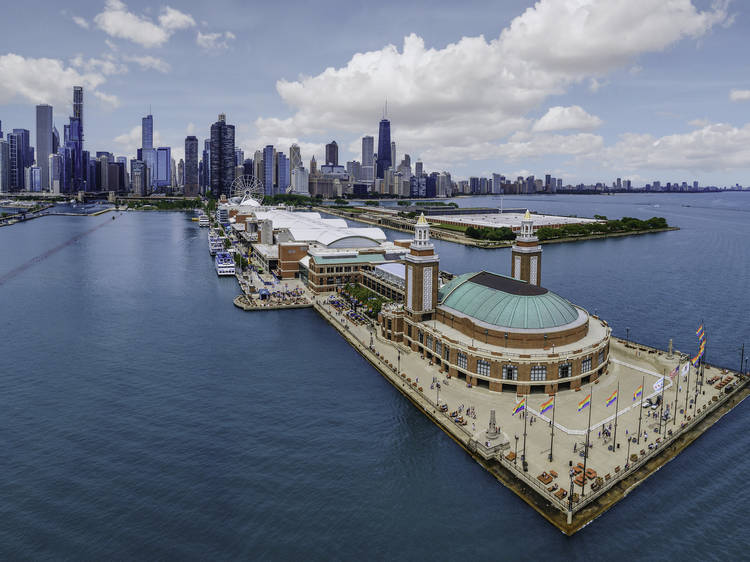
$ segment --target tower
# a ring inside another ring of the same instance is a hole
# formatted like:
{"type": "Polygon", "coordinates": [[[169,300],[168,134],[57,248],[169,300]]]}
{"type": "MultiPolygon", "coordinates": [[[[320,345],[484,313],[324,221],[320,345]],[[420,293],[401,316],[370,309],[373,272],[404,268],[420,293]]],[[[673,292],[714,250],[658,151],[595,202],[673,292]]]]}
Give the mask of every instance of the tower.
{"type": "Polygon", "coordinates": [[[392,166],[391,155],[390,120],[383,118],[380,122],[379,126],[377,159],[376,164],[376,177],[382,179],[386,169],[392,166]]]}
{"type": "Polygon", "coordinates": [[[326,166],[338,166],[338,146],[335,140],[330,143],[326,144],[325,149],[325,154],[326,166]]]}
{"type": "Polygon", "coordinates": [[[530,212],[527,210],[522,221],[521,232],[516,238],[515,242],[512,248],[512,263],[511,270],[513,278],[525,281],[530,284],[539,286],[541,282],[541,257],[542,249],[538,242],[538,238],[534,235],[533,226],[533,222],[530,212]]]}
{"type": "Polygon", "coordinates": [[[438,288],[439,258],[434,251],[434,247],[430,240],[428,223],[422,213],[415,226],[415,235],[410,247],[410,253],[405,256],[405,271],[406,275],[405,286],[406,297],[405,309],[414,321],[426,320],[431,318],[437,304],[438,288]]]}
{"type": "Polygon", "coordinates": [[[53,152],[53,110],[52,106],[45,104],[36,105],[36,158],[41,174],[41,189],[46,190],[50,189],[49,157],[53,152]]]}

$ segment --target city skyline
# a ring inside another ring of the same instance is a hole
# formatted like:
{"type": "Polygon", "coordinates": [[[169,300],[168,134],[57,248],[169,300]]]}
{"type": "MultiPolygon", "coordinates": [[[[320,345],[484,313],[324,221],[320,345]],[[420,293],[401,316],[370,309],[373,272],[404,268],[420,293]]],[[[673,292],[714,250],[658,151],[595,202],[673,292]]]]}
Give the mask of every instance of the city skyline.
{"type": "MultiPolygon", "coordinates": [[[[550,174],[572,184],[606,182],[622,177],[639,186],[657,180],[719,185],[746,184],[750,165],[750,125],[743,122],[750,105],[750,85],[742,62],[733,49],[749,26],[742,6],[683,0],[671,3],[635,2],[620,8],[594,1],[586,3],[590,16],[566,2],[512,2],[488,10],[476,2],[459,13],[451,6],[435,6],[419,19],[405,17],[383,33],[373,25],[312,49],[294,49],[306,41],[295,35],[249,78],[231,67],[266,35],[261,24],[275,8],[255,8],[247,15],[220,1],[211,12],[197,4],[182,3],[177,7],[112,1],[92,6],[70,6],[63,12],[50,9],[38,31],[19,20],[1,30],[17,49],[0,53],[0,116],[5,130],[30,129],[35,147],[35,105],[49,102],[54,107],[55,127],[61,131],[70,114],[70,86],[83,85],[86,92],[86,147],[132,158],[141,144],[141,118],[154,114],[153,146],[171,146],[175,161],[184,158],[184,137],[194,135],[204,143],[219,112],[237,127],[237,146],[249,154],[271,143],[284,152],[296,141],[305,160],[325,161],[324,144],[337,140],[340,161],[361,160],[362,136],[376,137],[385,99],[399,161],[406,152],[428,170],[449,170],[456,180],[501,173],[509,177],[550,174]],[[45,45],[41,30],[70,37],[65,45],[45,45]],[[514,80],[494,76],[511,71],[518,75],[514,80]],[[352,100],[338,99],[339,90],[352,100]],[[719,56],[723,65],[710,64],[719,56]]],[[[306,17],[312,26],[324,16],[301,4],[287,24],[292,31],[306,17]]],[[[369,12],[352,15],[341,8],[336,13],[357,21],[369,12]]],[[[408,17],[424,7],[398,6],[408,17]]]]}

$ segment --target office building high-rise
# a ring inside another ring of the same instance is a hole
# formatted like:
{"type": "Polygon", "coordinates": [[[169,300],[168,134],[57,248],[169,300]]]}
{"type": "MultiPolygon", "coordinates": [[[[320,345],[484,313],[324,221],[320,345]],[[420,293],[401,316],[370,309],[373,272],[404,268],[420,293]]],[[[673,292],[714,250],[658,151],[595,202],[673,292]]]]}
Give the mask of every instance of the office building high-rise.
{"type": "Polygon", "coordinates": [[[9,141],[0,138],[0,193],[8,193],[10,190],[10,158],[9,141]]]}
{"type": "Polygon", "coordinates": [[[197,137],[193,136],[187,136],[185,140],[185,156],[184,179],[184,192],[185,196],[194,197],[198,195],[199,185],[198,143],[197,137]]]}
{"type": "Polygon", "coordinates": [[[262,179],[264,187],[264,193],[267,195],[273,195],[276,193],[274,187],[276,184],[276,151],[272,145],[267,145],[263,151],[263,175],[262,179]]]}
{"type": "Polygon", "coordinates": [[[277,179],[277,193],[286,193],[290,183],[290,172],[289,161],[283,152],[277,152],[276,156],[277,158],[277,171],[276,175],[277,179]]]}
{"type": "Polygon", "coordinates": [[[156,177],[154,183],[157,188],[163,189],[171,187],[172,183],[172,168],[171,147],[158,147],[156,150],[156,177]]]}
{"type": "Polygon", "coordinates": [[[335,140],[325,145],[325,164],[328,166],[338,166],[338,146],[335,140]]]}
{"type": "Polygon", "coordinates": [[[83,131],[83,88],[79,86],[73,86],[73,117],[79,120],[81,124],[81,131],[83,131]]]}
{"type": "Polygon", "coordinates": [[[235,167],[238,166],[242,166],[244,162],[244,152],[243,150],[239,148],[235,148],[235,167]]]}
{"type": "Polygon", "coordinates": [[[424,175],[423,170],[423,164],[419,159],[415,164],[415,176],[420,177],[424,175]]]}
{"type": "Polygon", "coordinates": [[[379,126],[377,159],[376,166],[376,177],[382,179],[385,171],[392,166],[391,155],[390,120],[383,118],[380,122],[379,126]]]}
{"type": "Polygon", "coordinates": [[[150,114],[142,118],[142,138],[141,149],[153,149],[153,116],[150,114]]]}
{"type": "Polygon", "coordinates": [[[37,164],[40,169],[41,180],[40,183],[42,191],[50,189],[49,163],[49,157],[53,152],[53,110],[52,106],[45,104],[36,105],[36,156],[37,164]]]}
{"type": "Polygon", "coordinates": [[[235,178],[235,127],[226,123],[226,114],[219,114],[218,119],[211,127],[210,164],[210,182],[212,195],[217,198],[224,195],[230,198],[232,186],[235,178]]]}
{"type": "Polygon", "coordinates": [[[300,147],[296,143],[291,145],[289,151],[289,155],[290,169],[294,170],[295,169],[303,166],[301,155],[300,147]]]}
{"type": "Polygon", "coordinates": [[[391,153],[391,166],[395,168],[396,166],[397,161],[396,154],[396,145],[395,141],[391,141],[390,149],[391,153]]]}
{"type": "Polygon", "coordinates": [[[366,183],[372,183],[375,177],[374,156],[374,138],[371,136],[364,136],[362,139],[362,151],[361,166],[362,180],[366,183]]]}
{"type": "MultiPolygon", "coordinates": [[[[84,135],[83,124],[83,88],[76,85],[73,89],[73,115],[69,117],[69,123],[64,126],[64,139],[60,152],[62,156],[61,177],[61,191],[65,193],[81,191],[87,189],[87,182],[89,162],[84,153],[83,146],[84,135]]],[[[96,175],[92,174],[92,184],[96,175]]]]}

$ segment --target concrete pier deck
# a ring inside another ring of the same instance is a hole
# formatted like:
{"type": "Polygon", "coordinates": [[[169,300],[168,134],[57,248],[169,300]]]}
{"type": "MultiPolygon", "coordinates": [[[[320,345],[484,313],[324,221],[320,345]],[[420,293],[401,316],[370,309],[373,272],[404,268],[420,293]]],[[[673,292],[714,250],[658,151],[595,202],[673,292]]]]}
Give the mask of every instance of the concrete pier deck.
{"type": "Polygon", "coordinates": [[[643,383],[643,399],[663,394],[653,385],[680,363],[677,351],[671,358],[665,351],[612,339],[610,371],[596,383],[587,384],[579,391],[562,391],[556,399],[553,448],[550,460],[551,412],[539,414],[539,406],[548,398],[546,394],[532,394],[527,397],[527,419],[511,414],[519,398],[513,393],[499,393],[476,387],[469,388],[463,379],[449,378],[410,349],[381,338],[375,329],[351,323],[322,297],[317,297],[314,308],[333,326],[399,390],[494,476],[568,536],[575,533],[619,501],[646,478],[676,455],[746,397],[750,390],[746,380],[738,374],[710,366],[705,369],[704,382],[696,393],[697,374],[692,368],[688,377],[665,377],[663,401],[677,415],[658,422],[662,409],[642,408],[640,398],[633,400],[635,389],[643,383]],[[588,408],[578,413],[578,403],[592,393],[590,447],[586,468],[596,470],[596,478],[586,478],[584,488],[572,483],[575,501],[571,502],[570,467],[584,462],[582,451],[587,430],[588,408]],[[495,409],[497,425],[510,441],[510,447],[502,449],[488,441],[485,434],[491,409],[495,409]],[[617,442],[601,433],[603,426],[613,433],[615,420],[615,404],[604,404],[620,382],[617,410],[617,442]],[[448,414],[464,406],[465,426],[455,423],[448,414]],[[732,382],[720,388],[707,382],[715,377],[732,382]],[[555,472],[558,476],[543,484],[538,476],[555,472]],[[524,449],[529,471],[521,469],[524,449]],[[465,409],[472,406],[476,417],[466,415],[465,409]],[[437,405],[447,403],[448,413],[443,413],[437,405]],[[628,442],[638,434],[640,424],[640,442],[628,442]],[[566,498],[556,496],[560,489],[566,490],[566,498]]]}

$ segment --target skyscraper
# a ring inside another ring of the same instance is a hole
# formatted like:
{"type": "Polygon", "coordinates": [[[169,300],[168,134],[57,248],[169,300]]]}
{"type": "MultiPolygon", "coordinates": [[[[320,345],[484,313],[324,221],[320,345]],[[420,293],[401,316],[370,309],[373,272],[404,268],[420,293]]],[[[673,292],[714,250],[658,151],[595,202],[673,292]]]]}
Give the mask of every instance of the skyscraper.
{"type": "Polygon", "coordinates": [[[327,166],[338,166],[338,146],[336,141],[332,141],[326,145],[325,150],[325,158],[327,166]]]}
{"type": "Polygon", "coordinates": [[[274,195],[275,176],[276,168],[275,170],[276,152],[273,145],[267,145],[263,151],[263,175],[262,179],[264,187],[264,193],[267,195],[274,195]]]}
{"type": "Polygon", "coordinates": [[[156,174],[155,183],[156,187],[162,189],[171,187],[172,183],[172,173],[171,166],[172,162],[171,153],[171,147],[159,147],[156,150],[156,174]]]}
{"type": "Polygon", "coordinates": [[[374,138],[371,136],[364,136],[362,139],[362,180],[368,183],[373,183],[375,175],[374,164],[374,138]]]}
{"type": "Polygon", "coordinates": [[[391,141],[390,145],[391,161],[391,166],[395,168],[396,166],[397,161],[396,152],[396,145],[395,141],[391,141]]]}
{"type": "Polygon", "coordinates": [[[29,189],[26,180],[26,168],[32,167],[34,160],[34,149],[29,145],[30,133],[28,129],[13,129],[12,133],[8,133],[8,138],[10,154],[10,191],[29,189]]]}
{"type": "Polygon", "coordinates": [[[231,196],[232,184],[235,178],[235,126],[226,124],[226,114],[219,114],[218,119],[211,127],[210,160],[210,182],[212,195],[217,198],[222,195],[231,196]]]}
{"type": "Polygon", "coordinates": [[[9,141],[0,138],[0,193],[6,193],[10,191],[10,158],[9,141]]]}
{"type": "MultiPolygon", "coordinates": [[[[73,117],[78,119],[81,125],[81,133],[83,132],[83,88],[79,86],[74,86],[73,91],[73,117]]],[[[82,133],[81,135],[81,141],[83,139],[82,133]]]]}
{"type": "Polygon", "coordinates": [[[277,152],[277,193],[285,193],[290,184],[290,172],[289,161],[283,152],[277,152]]]}
{"type": "Polygon", "coordinates": [[[289,153],[290,169],[294,170],[295,169],[303,166],[301,155],[300,147],[295,143],[290,146],[289,153]]]}
{"type": "Polygon", "coordinates": [[[83,89],[76,85],[73,89],[73,115],[69,117],[69,124],[64,126],[64,136],[63,145],[60,150],[62,158],[61,173],[61,193],[75,192],[86,189],[86,177],[88,173],[88,160],[84,158],[83,141],[83,89]]]}
{"type": "Polygon", "coordinates": [[[198,139],[194,136],[187,136],[185,140],[185,156],[184,179],[184,192],[185,196],[194,197],[198,195],[199,178],[198,174],[199,170],[198,163],[198,139]]]}
{"type": "Polygon", "coordinates": [[[391,157],[390,120],[383,118],[380,122],[379,126],[378,145],[378,156],[376,166],[377,178],[383,178],[385,170],[392,166],[391,157]]]}
{"type": "Polygon", "coordinates": [[[142,142],[141,149],[153,149],[153,116],[150,114],[142,118],[142,142]]]}
{"type": "Polygon", "coordinates": [[[48,190],[50,187],[49,164],[49,156],[53,151],[53,110],[52,106],[46,104],[36,105],[36,156],[37,164],[40,169],[41,180],[40,185],[42,190],[48,190]]]}

